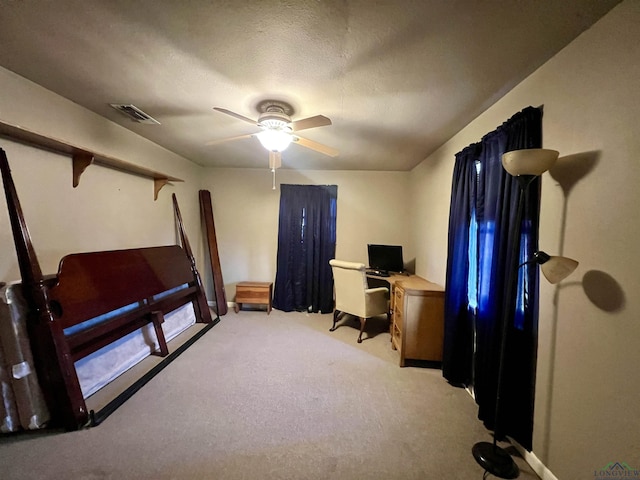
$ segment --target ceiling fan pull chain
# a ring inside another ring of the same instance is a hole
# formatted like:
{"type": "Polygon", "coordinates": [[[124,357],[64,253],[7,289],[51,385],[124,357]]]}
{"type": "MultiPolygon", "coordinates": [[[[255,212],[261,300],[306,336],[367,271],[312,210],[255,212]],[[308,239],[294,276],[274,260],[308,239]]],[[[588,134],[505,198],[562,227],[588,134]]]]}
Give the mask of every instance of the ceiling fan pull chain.
{"type": "Polygon", "coordinates": [[[277,169],[273,168],[271,169],[272,173],[272,179],[273,177],[272,184],[272,190],[276,190],[275,180],[276,170],[277,169]]]}

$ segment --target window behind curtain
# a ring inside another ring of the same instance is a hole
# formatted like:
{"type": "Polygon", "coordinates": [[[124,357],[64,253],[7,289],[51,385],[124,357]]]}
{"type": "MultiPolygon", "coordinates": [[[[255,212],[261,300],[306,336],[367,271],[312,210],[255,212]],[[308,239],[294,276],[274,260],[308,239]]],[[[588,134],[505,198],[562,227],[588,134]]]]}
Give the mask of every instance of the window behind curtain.
{"type": "Polygon", "coordinates": [[[329,313],[333,312],[333,279],[328,261],[335,257],[337,203],[337,185],[281,185],[278,239],[277,266],[273,303],[274,308],[285,311],[303,311],[329,313]]]}
{"type": "Polygon", "coordinates": [[[443,360],[443,374],[452,384],[472,387],[479,407],[478,416],[490,430],[495,428],[495,402],[503,317],[507,322],[507,345],[499,422],[499,436],[509,435],[530,450],[532,441],[535,370],[537,351],[537,302],[538,278],[536,268],[523,267],[518,270],[518,287],[514,304],[504,297],[511,264],[522,264],[537,249],[540,179],[536,179],[528,189],[520,232],[518,257],[512,262],[510,245],[515,241],[513,225],[519,191],[516,180],[505,172],[501,164],[502,154],[510,150],[542,147],[542,109],[527,107],[478,142],[467,147],[456,155],[452,186],[445,300],[445,340],[443,360]]]}

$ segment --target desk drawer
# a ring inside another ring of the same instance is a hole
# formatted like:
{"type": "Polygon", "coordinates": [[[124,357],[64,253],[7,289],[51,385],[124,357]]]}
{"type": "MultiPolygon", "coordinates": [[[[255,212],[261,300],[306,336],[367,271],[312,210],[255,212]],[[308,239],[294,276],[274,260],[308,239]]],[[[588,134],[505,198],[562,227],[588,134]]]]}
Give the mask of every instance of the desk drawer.
{"type": "Polygon", "coordinates": [[[391,333],[392,337],[391,342],[392,340],[392,347],[394,350],[398,350],[401,348],[402,342],[402,334],[401,330],[397,328],[396,324],[395,323],[392,327],[392,331],[391,333]]]}
{"type": "Polygon", "coordinates": [[[269,297],[270,293],[268,289],[263,290],[238,291],[236,291],[236,301],[242,303],[246,303],[265,304],[269,302],[269,297]]]}
{"type": "Polygon", "coordinates": [[[393,313],[393,320],[394,324],[398,329],[402,330],[404,321],[403,317],[404,317],[403,311],[396,308],[393,313]]]}
{"type": "Polygon", "coordinates": [[[260,304],[269,303],[271,292],[271,284],[262,285],[255,283],[238,283],[236,291],[236,301],[243,303],[253,303],[260,304]]]}
{"type": "Polygon", "coordinates": [[[404,311],[404,291],[401,287],[396,287],[394,290],[394,312],[398,312],[403,313],[404,311]]]}

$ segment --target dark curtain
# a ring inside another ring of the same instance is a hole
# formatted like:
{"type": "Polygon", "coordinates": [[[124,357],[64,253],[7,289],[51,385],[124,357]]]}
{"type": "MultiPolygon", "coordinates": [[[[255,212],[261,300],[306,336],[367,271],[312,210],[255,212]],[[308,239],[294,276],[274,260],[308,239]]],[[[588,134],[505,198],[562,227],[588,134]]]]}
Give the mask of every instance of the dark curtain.
{"type": "Polygon", "coordinates": [[[445,303],[445,347],[443,355],[443,375],[451,383],[457,385],[472,385],[473,325],[472,319],[473,313],[468,301],[469,253],[470,243],[469,232],[474,208],[473,201],[476,197],[477,175],[476,171],[477,147],[472,145],[456,155],[453,177],[449,224],[445,303]]]}
{"type": "MultiPolygon", "coordinates": [[[[538,269],[534,266],[517,267],[537,250],[540,187],[540,178],[535,179],[526,191],[520,227],[515,225],[520,192],[517,180],[506,173],[501,163],[502,153],[511,150],[542,147],[542,109],[529,107],[514,116],[493,132],[485,135],[480,142],[464,149],[475,154],[473,161],[477,167],[477,187],[474,197],[470,199],[477,223],[477,269],[477,278],[471,279],[477,286],[476,307],[472,309],[461,291],[467,288],[470,278],[448,272],[445,311],[446,330],[443,369],[446,378],[453,383],[472,384],[479,407],[479,417],[490,430],[495,428],[495,409],[499,358],[503,317],[507,319],[506,344],[497,437],[511,436],[527,449],[532,449],[533,411],[537,346],[537,317],[538,269]],[[518,269],[518,283],[510,298],[506,298],[510,271],[518,269]],[[475,332],[475,354],[472,361],[468,360],[469,332],[475,332]]],[[[459,256],[468,257],[468,252],[456,251],[450,239],[448,265],[452,264],[451,271],[462,261],[459,256]]],[[[459,201],[452,202],[450,217],[460,217],[459,201]]],[[[460,193],[452,191],[452,199],[460,193]]],[[[450,237],[458,235],[450,231],[450,237]]]]}
{"type": "Polygon", "coordinates": [[[281,185],[276,279],[274,288],[273,307],[283,311],[304,311],[328,313],[333,312],[333,280],[329,260],[335,258],[337,185],[320,186],[312,185],[281,185]]]}

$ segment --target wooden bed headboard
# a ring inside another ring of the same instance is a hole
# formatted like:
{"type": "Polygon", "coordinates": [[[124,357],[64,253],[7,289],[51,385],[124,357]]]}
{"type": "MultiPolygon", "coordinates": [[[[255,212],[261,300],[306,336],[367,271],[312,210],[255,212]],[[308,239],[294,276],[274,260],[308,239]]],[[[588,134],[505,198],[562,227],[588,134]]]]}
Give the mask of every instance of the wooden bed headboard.
{"type": "Polygon", "coordinates": [[[189,260],[180,246],[169,246],[65,255],[61,261],[55,284],[48,291],[49,305],[53,315],[62,327],[74,362],[82,358],[149,323],[154,324],[163,356],[168,353],[161,326],[163,315],[192,300],[197,316],[207,322],[212,320],[207,308],[200,312],[199,288],[193,274],[189,260]],[[90,320],[116,311],[131,305],[128,310],[74,333],[65,332],[73,327],[81,327],[90,320]],[[156,296],[175,289],[175,291],[162,298],[156,296]]]}
{"type": "MultiPolygon", "coordinates": [[[[55,279],[45,281],[35,253],[16,192],[5,152],[0,148],[0,165],[25,297],[32,311],[26,322],[37,374],[51,415],[53,427],[63,427],[69,430],[77,429],[89,423],[97,424],[105,414],[88,412],[73,363],[147,324],[154,325],[164,365],[183,351],[182,347],[170,355],[162,331],[164,315],[189,302],[193,304],[196,321],[208,324],[193,341],[218,322],[220,318],[212,319],[203,290],[202,284],[186,235],[175,195],[172,201],[183,247],[176,245],[66,255],[61,261],[55,279]],[[94,320],[111,313],[107,319],[94,320]]],[[[107,415],[151,378],[146,375],[105,408],[107,415]]],[[[160,370],[156,368],[152,376],[160,370]]]]}

